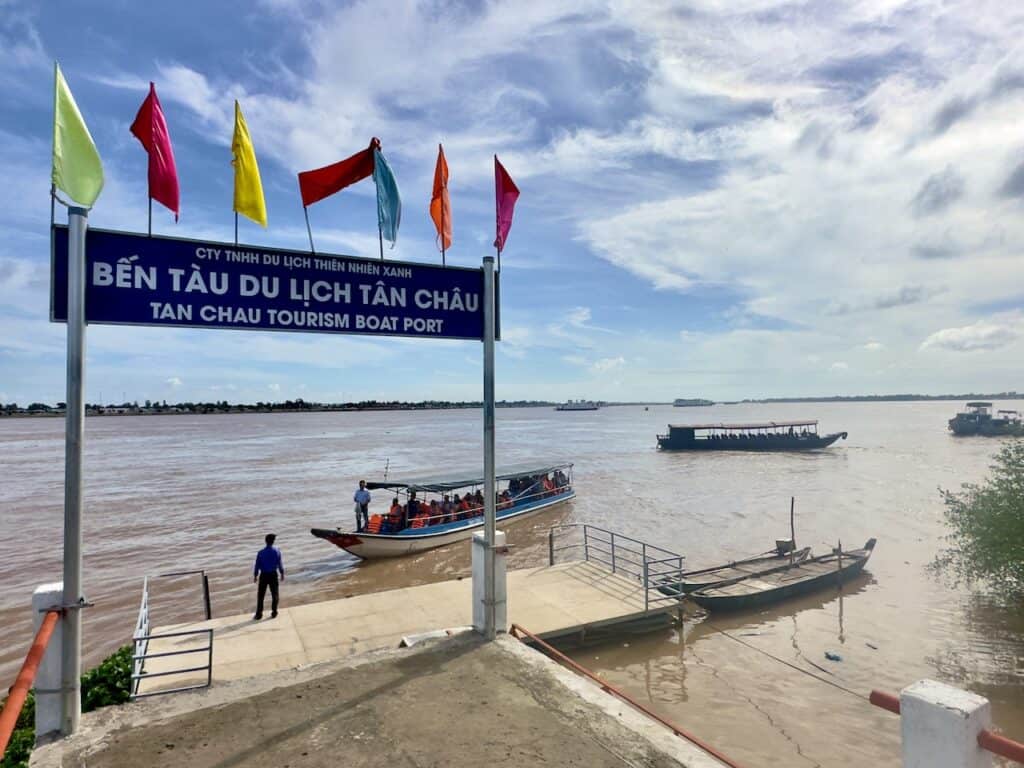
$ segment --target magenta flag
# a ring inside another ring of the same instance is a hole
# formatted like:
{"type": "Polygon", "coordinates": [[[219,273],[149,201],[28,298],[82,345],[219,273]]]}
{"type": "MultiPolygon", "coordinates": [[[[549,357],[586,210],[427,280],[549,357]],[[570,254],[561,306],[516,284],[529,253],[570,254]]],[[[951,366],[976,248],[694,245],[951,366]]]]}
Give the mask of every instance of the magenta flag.
{"type": "Polygon", "coordinates": [[[494,245],[500,254],[504,247],[512,223],[515,205],[520,193],[518,188],[495,154],[494,158],[496,201],[496,238],[494,245]]]}
{"type": "Polygon", "coordinates": [[[177,222],[180,211],[179,185],[174,157],[166,121],[153,83],[151,81],[149,94],[141,106],[130,129],[132,134],[136,136],[149,155],[148,172],[149,197],[160,203],[173,212],[177,222]]]}

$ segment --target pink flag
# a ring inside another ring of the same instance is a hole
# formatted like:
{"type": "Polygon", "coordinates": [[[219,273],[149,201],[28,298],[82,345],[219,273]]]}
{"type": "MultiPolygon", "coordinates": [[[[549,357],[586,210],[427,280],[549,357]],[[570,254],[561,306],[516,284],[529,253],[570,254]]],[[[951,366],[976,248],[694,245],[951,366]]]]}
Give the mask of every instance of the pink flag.
{"type": "Polygon", "coordinates": [[[136,136],[149,155],[148,174],[149,197],[156,200],[174,213],[176,222],[180,211],[179,186],[174,157],[166,121],[152,81],[149,94],[141,106],[130,129],[132,134],[136,136]]]}
{"type": "Polygon", "coordinates": [[[520,193],[518,188],[498,159],[496,155],[494,155],[496,195],[496,238],[494,245],[500,253],[504,247],[506,239],[512,224],[515,205],[520,193]]]}

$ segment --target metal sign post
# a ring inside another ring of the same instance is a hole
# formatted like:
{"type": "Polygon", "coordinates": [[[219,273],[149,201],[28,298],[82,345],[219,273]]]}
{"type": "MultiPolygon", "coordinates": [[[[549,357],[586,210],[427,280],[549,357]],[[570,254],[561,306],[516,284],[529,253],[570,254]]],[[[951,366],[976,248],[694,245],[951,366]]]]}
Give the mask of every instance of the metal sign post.
{"type": "Polygon", "coordinates": [[[495,477],[495,387],[494,362],[495,328],[495,293],[494,258],[489,256],[483,259],[484,284],[483,307],[484,312],[483,357],[484,488],[485,533],[484,580],[485,622],[485,639],[492,640],[496,637],[495,572],[496,506],[495,501],[496,482],[495,477]]]}
{"type": "Polygon", "coordinates": [[[85,254],[88,210],[80,207],[68,207],[69,232],[68,243],[66,429],[64,537],[63,544],[63,592],[65,607],[62,635],[62,732],[66,735],[77,731],[80,718],[81,634],[81,607],[84,603],[82,592],[82,533],[81,520],[82,498],[82,460],[84,416],[85,299],[86,269],[85,254]]]}

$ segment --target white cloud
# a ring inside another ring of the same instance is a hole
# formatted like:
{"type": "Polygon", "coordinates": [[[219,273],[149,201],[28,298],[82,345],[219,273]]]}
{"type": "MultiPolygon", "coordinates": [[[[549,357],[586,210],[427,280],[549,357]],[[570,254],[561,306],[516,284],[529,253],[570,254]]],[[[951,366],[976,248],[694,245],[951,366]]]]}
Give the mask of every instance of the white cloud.
{"type": "Polygon", "coordinates": [[[829,368],[829,372],[840,372],[849,370],[849,365],[845,362],[841,361],[837,361],[832,363],[829,368]]]}
{"type": "Polygon", "coordinates": [[[592,372],[600,374],[606,373],[625,366],[626,362],[625,357],[619,356],[617,357],[611,357],[601,358],[593,362],[590,366],[592,372]]]}
{"type": "Polygon", "coordinates": [[[863,345],[863,349],[870,351],[878,351],[884,348],[885,345],[880,342],[872,340],[873,341],[869,341],[863,345]]]}
{"type": "Polygon", "coordinates": [[[164,382],[172,388],[178,388],[182,386],[183,382],[180,377],[175,376],[166,379],[164,382]]]}
{"type": "Polygon", "coordinates": [[[970,325],[939,330],[927,337],[921,345],[921,350],[934,349],[941,349],[961,352],[999,349],[1017,340],[1021,334],[1020,323],[1006,323],[979,321],[970,325]]]}

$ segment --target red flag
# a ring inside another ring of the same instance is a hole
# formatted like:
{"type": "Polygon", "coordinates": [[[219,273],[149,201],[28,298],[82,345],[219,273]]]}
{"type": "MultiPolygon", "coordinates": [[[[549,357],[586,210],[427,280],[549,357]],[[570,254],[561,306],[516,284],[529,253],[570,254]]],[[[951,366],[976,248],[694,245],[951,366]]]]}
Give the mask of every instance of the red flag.
{"type": "Polygon", "coordinates": [[[368,148],[334,164],[310,171],[300,172],[298,176],[303,205],[308,206],[321,200],[341,190],[346,187],[372,175],[374,171],[374,149],[380,149],[380,141],[376,137],[371,140],[368,148]]]}
{"type": "Polygon", "coordinates": [[[452,242],[452,233],[451,210],[448,189],[448,168],[442,147],[439,143],[439,150],[433,184],[433,190],[430,205],[430,215],[435,225],[442,250],[449,248],[452,242]]]}
{"type": "Polygon", "coordinates": [[[494,156],[495,172],[496,204],[496,238],[494,245],[500,253],[504,247],[506,239],[512,224],[515,205],[520,193],[518,188],[498,159],[496,155],[494,156]]]}
{"type": "Polygon", "coordinates": [[[149,93],[140,108],[130,130],[138,139],[149,155],[148,170],[149,197],[160,203],[173,212],[177,221],[180,211],[179,185],[174,157],[166,121],[152,81],[149,93]]]}

